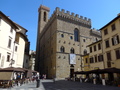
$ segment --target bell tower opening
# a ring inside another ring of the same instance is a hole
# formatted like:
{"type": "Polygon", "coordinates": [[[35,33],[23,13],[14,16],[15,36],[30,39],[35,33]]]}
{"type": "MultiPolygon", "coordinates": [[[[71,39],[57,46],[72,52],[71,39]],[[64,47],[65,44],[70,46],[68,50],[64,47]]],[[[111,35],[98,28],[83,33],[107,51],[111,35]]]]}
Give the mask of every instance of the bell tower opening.
{"type": "Polygon", "coordinates": [[[44,12],[44,18],[43,18],[46,23],[46,12],[44,12]]]}
{"type": "Polygon", "coordinates": [[[50,9],[48,7],[41,5],[39,9],[38,10],[39,14],[38,19],[38,29],[39,33],[41,33],[44,27],[48,21],[48,18],[50,9]]]}

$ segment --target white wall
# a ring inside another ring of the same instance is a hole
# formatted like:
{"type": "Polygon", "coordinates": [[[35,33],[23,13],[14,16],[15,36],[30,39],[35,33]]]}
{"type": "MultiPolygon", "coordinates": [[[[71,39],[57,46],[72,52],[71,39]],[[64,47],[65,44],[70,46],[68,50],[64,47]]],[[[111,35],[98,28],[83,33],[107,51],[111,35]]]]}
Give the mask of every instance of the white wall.
{"type": "Polygon", "coordinates": [[[23,39],[20,35],[19,39],[19,43],[18,52],[17,51],[18,54],[16,63],[16,67],[23,67],[24,54],[25,46],[25,42],[24,37],[23,39]]]}
{"type": "Polygon", "coordinates": [[[13,26],[14,25],[10,23],[12,22],[5,17],[0,16],[1,17],[2,17],[0,21],[0,68],[10,67],[11,59],[15,60],[13,61],[15,62],[11,65],[14,67],[21,67],[22,69],[23,65],[24,58],[25,46],[25,41],[26,43],[25,39],[26,40],[23,35],[24,33],[24,35],[26,34],[24,29],[23,31],[21,28],[17,29],[17,31],[21,31],[21,29],[23,34],[18,35],[17,37],[19,37],[19,43],[17,43],[15,42],[15,38],[17,34],[16,35],[16,30],[14,29],[12,33],[10,32],[11,28],[11,27],[15,27],[15,25],[13,26]],[[11,47],[9,49],[8,47],[8,43],[10,37],[12,41],[11,43],[11,47]],[[7,53],[10,53],[10,60],[8,63],[7,58],[7,53]],[[15,46],[17,46],[17,51],[15,51],[15,46]]]}
{"type": "Polygon", "coordinates": [[[0,66],[1,68],[8,67],[9,67],[10,62],[7,62],[7,53],[10,53],[10,59],[13,59],[11,58],[15,59],[15,57],[17,57],[16,55],[13,55],[13,51],[15,38],[16,31],[14,29],[12,33],[10,32],[11,28],[11,25],[7,23],[3,20],[1,18],[0,31],[0,51],[1,55],[0,62],[0,66]],[[11,48],[8,48],[8,43],[10,37],[12,41],[11,44],[11,48]],[[14,57],[11,56],[16,56],[14,57]]]}

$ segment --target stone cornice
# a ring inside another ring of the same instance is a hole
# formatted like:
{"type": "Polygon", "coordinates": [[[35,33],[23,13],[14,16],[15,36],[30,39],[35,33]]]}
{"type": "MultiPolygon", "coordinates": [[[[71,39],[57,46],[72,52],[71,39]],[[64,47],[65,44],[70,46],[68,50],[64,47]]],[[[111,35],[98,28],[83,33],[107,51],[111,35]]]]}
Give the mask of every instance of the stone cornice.
{"type": "Polygon", "coordinates": [[[41,9],[45,10],[49,12],[50,10],[48,7],[41,5],[39,9],[38,10],[39,13],[41,9]]]}

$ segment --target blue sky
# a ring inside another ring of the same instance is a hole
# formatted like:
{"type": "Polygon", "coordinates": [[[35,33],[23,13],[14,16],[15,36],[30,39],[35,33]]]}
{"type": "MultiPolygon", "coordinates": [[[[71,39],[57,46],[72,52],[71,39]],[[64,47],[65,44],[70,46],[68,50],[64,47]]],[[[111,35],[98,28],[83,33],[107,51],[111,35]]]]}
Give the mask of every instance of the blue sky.
{"type": "Polygon", "coordinates": [[[110,21],[117,16],[118,13],[120,13],[120,0],[0,0],[0,9],[5,15],[10,17],[11,20],[17,23],[28,30],[27,34],[30,42],[30,49],[32,50],[36,50],[36,43],[37,31],[38,13],[38,9],[41,4],[46,6],[50,8],[50,11],[49,18],[53,12],[57,6],[58,7],[61,9],[65,9],[65,11],[75,12],[73,13],[78,14],[84,17],[90,18],[92,22],[92,28],[100,29],[102,27],[110,21]]]}

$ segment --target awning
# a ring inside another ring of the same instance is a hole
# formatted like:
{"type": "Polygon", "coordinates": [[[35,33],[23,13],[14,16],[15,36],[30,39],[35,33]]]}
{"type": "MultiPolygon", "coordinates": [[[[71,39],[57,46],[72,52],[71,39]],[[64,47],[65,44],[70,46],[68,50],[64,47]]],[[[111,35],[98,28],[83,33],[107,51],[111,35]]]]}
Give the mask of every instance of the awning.
{"type": "Polygon", "coordinates": [[[81,72],[76,71],[76,72],[73,73],[76,74],[89,74],[88,71],[79,71],[81,72]]]}
{"type": "Polygon", "coordinates": [[[25,72],[25,71],[19,68],[11,67],[6,67],[8,68],[4,68],[0,69],[0,72],[6,72],[4,71],[9,72],[14,72],[12,71],[19,72],[25,72]]]}
{"type": "Polygon", "coordinates": [[[103,70],[106,71],[108,73],[120,73],[120,69],[116,68],[107,68],[103,70]]]}
{"type": "Polygon", "coordinates": [[[116,68],[106,68],[104,69],[99,69],[88,71],[81,71],[77,72],[79,71],[74,72],[74,74],[89,74],[93,73],[97,74],[110,73],[120,73],[120,69],[116,68]]]}

